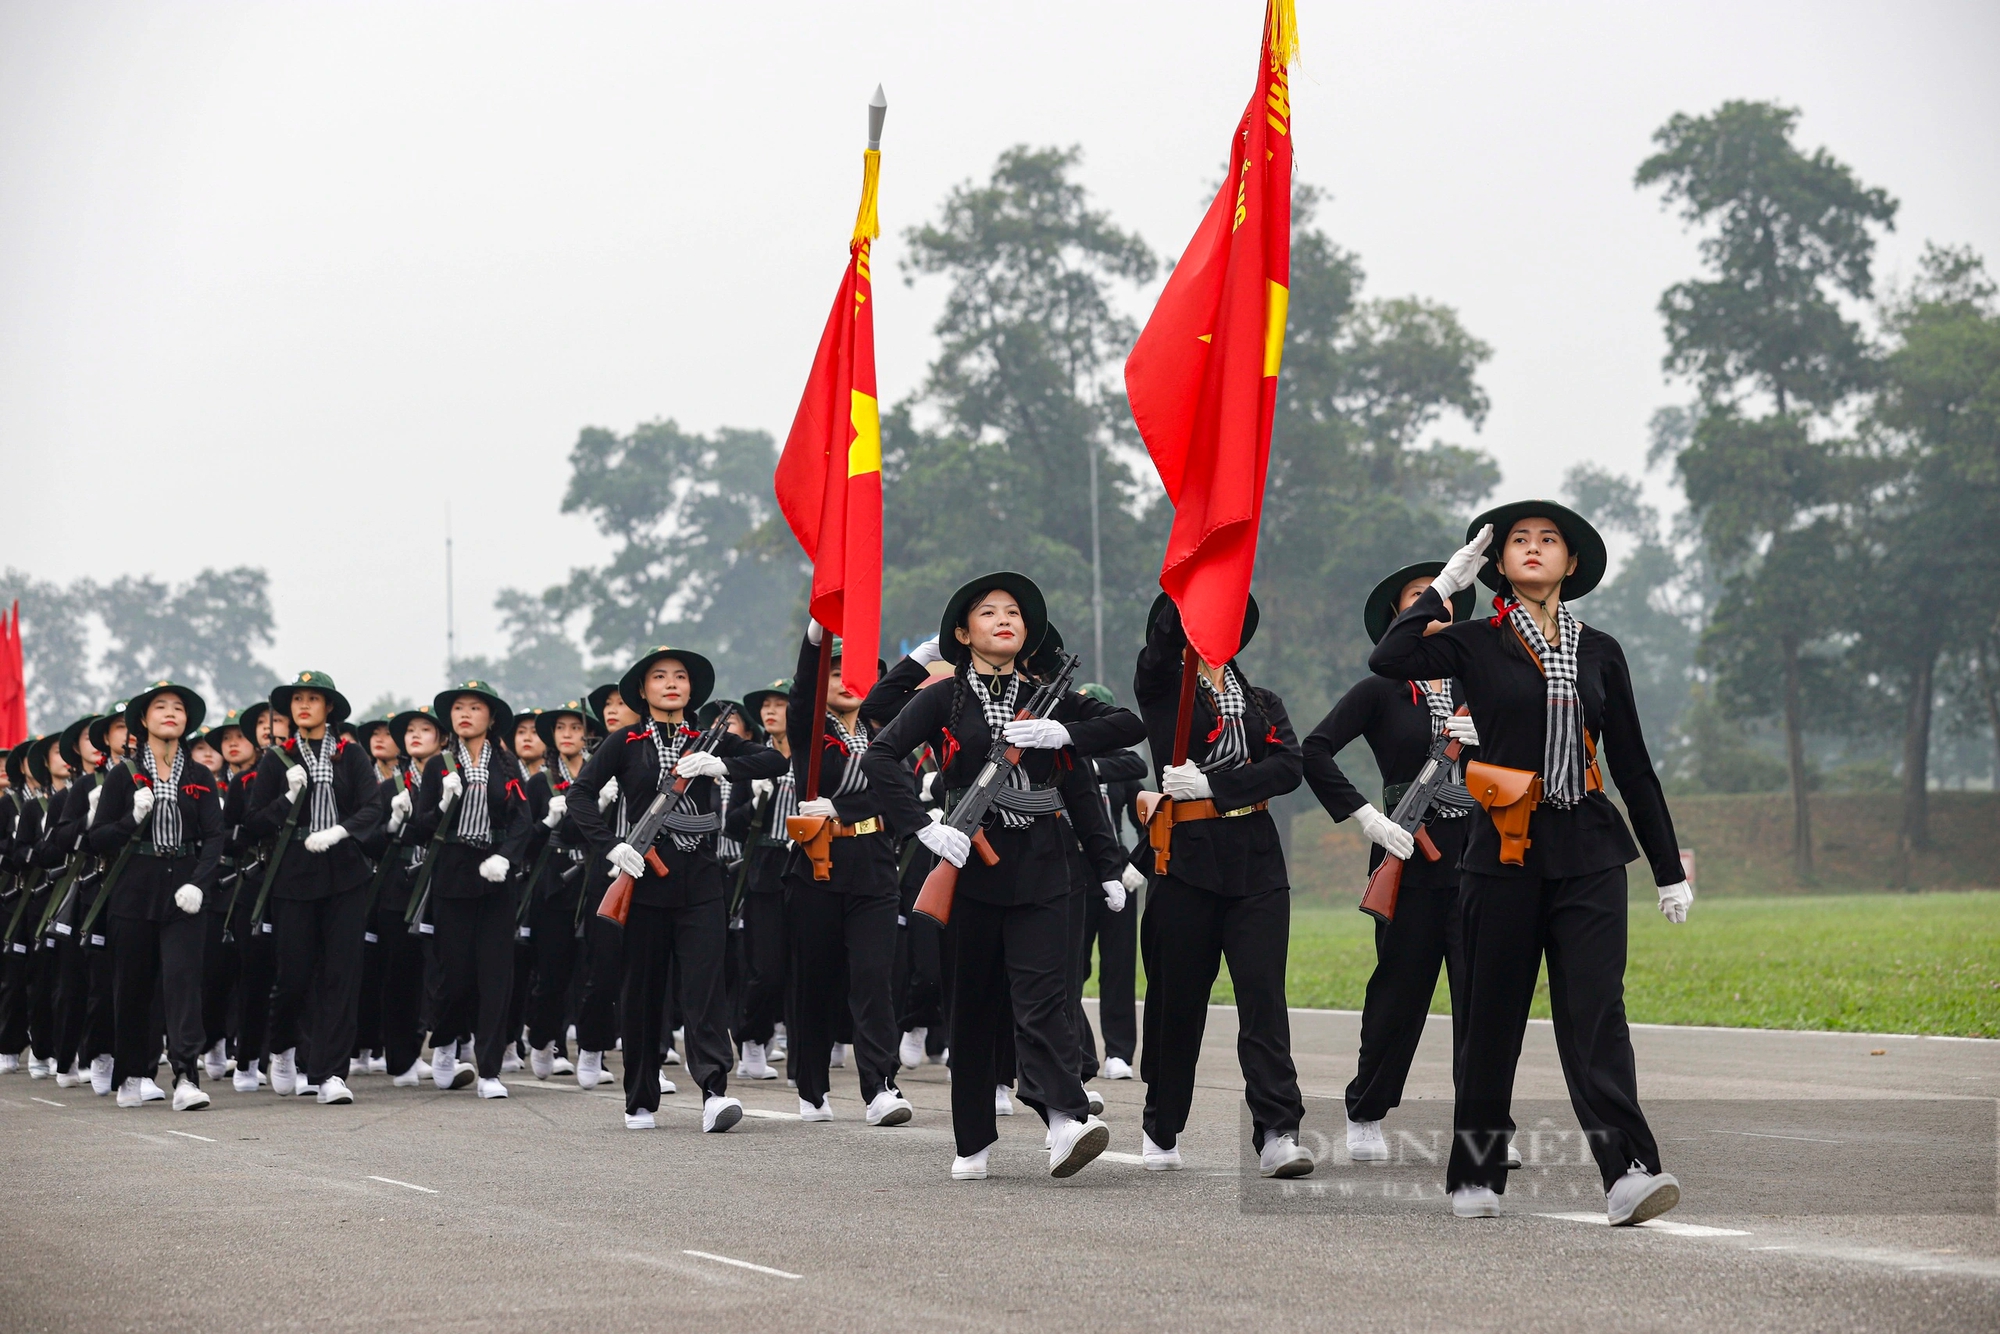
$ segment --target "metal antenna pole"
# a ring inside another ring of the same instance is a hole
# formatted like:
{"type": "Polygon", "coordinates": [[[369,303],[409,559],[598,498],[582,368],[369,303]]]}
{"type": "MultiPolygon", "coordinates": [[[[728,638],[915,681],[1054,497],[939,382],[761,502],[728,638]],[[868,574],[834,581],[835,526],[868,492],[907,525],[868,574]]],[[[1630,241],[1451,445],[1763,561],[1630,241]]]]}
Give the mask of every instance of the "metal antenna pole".
{"type": "Polygon", "coordinates": [[[447,506],[445,548],[447,611],[447,679],[456,674],[455,619],[453,585],[453,545],[449,505],[447,506]]]}

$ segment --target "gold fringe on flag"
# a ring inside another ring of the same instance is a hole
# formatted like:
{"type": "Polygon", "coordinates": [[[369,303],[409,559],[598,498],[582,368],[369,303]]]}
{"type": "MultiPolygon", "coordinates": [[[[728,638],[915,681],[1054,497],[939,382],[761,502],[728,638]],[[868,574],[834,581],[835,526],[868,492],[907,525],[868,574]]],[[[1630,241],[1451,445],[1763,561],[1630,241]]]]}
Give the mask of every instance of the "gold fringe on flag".
{"type": "Polygon", "coordinates": [[[850,244],[880,236],[880,226],[877,211],[877,199],[880,157],[879,150],[864,150],[864,176],[862,196],[850,244]]]}
{"type": "Polygon", "coordinates": [[[1273,69],[1287,70],[1297,59],[1299,48],[1295,0],[1269,0],[1267,7],[1267,44],[1273,69]]]}

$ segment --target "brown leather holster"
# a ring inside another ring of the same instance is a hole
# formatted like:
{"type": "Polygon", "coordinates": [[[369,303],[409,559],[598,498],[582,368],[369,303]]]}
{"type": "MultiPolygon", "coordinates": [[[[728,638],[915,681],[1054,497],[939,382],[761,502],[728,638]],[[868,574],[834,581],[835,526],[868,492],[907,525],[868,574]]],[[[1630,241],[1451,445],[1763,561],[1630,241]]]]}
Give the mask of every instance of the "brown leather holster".
{"type": "Polygon", "coordinates": [[[1155,874],[1166,874],[1171,854],[1171,832],[1174,825],[1220,818],[1235,818],[1268,808],[1267,800],[1227,811],[1219,810],[1212,799],[1177,801],[1161,793],[1141,792],[1136,801],[1138,813],[1148,830],[1149,847],[1155,852],[1155,874]]]}
{"type": "Polygon", "coordinates": [[[831,839],[839,837],[851,837],[878,832],[882,827],[880,817],[873,817],[851,826],[833,818],[792,816],[786,819],[786,835],[804,849],[812,866],[814,879],[819,882],[829,880],[831,873],[831,839]]]}
{"type": "Polygon", "coordinates": [[[1531,843],[1528,833],[1532,813],[1539,804],[1543,792],[1541,776],[1537,773],[1472,760],[1466,764],[1465,783],[1473,798],[1489,815],[1500,838],[1499,862],[1506,865],[1523,866],[1526,852],[1531,843]]]}

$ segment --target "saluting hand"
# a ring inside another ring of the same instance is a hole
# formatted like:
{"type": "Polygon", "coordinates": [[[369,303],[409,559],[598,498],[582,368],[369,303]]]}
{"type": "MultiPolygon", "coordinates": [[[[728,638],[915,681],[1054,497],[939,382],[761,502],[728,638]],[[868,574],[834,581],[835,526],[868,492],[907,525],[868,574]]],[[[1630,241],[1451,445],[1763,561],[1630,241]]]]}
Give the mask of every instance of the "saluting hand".
{"type": "Polygon", "coordinates": [[[1447,603],[1458,591],[1471,587],[1478,572],[1486,561],[1493,534],[1492,524],[1487,524],[1448,560],[1444,568],[1434,579],[1432,587],[1447,603]]]}

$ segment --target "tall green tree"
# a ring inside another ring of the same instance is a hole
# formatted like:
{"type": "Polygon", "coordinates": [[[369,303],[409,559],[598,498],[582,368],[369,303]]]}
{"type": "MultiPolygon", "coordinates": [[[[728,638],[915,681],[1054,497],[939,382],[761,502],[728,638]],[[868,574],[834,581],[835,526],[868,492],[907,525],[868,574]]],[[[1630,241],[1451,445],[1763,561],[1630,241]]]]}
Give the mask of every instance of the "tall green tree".
{"type": "Polygon", "coordinates": [[[1751,704],[1774,676],[1780,684],[1794,808],[1794,866],[1802,881],[1812,876],[1812,843],[1803,733],[1807,725],[1804,658],[1831,613],[1820,586],[1828,509],[1850,498],[1855,479],[1829,417],[1869,383],[1873,366],[1861,327],[1841,306],[1870,298],[1876,231],[1892,226],[1897,204],[1881,189],[1867,187],[1823,148],[1806,154],[1793,143],[1798,111],[1770,103],[1731,100],[1708,116],[1675,115],[1653,135],[1658,151],[1637,168],[1635,185],[1659,188],[1689,226],[1702,229],[1703,277],[1671,286],[1659,302],[1669,344],[1664,369],[1694,381],[1700,400],[1691,441],[1675,460],[1715,571],[1730,582],[1733,614],[1718,614],[1706,634],[1723,697],[1740,708],[1751,704]]]}
{"type": "Polygon", "coordinates": [[[205,569],[183,585],[169,586],[151,578],[126,576],[96,589],[93,603],[109,638],[98,667],[114,692],[127,693],[152,680],[171,678],[190,682],[215,701],[245,702],[264,697],[276,679],[275,672],[255,655],[274,641],[268,574],[260,568],[238,567],[227,570],[205,569]]]}
{"type": "Polygon", "coordinates": [[[57,729],[105,702],[89,673],[89,635],[93,587],[86,579],[64,586],[10,567],[0,577],[0,605],[20,604],[22,641],[30,729],[39,732],[57,729]]]}
{"type": "Polygon", "coordinates": [[[583,656],[566,625],[567,586],[556,586],[537,595],[516,589],[503,589],[495,598],[503,640],[510,648],[502,657],[472,657],[455,661],[451,675],[456,679],[483,679],[494,685],[517,710],[538,706],[548,707],[586,694],[590,679],[583,656]]]}

